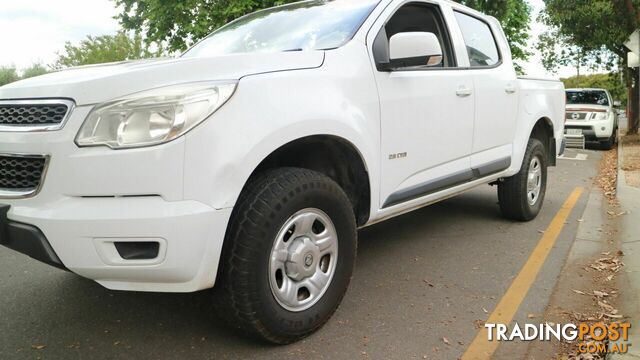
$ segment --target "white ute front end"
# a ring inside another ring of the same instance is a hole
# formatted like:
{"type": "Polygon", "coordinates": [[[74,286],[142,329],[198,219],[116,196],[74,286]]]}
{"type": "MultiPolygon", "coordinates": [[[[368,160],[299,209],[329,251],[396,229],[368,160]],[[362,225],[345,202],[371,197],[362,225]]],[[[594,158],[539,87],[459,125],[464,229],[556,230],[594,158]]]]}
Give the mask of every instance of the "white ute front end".
{"type": "MultiPolygon", "coordinates": [[[[182,136],[161,144],[132,148],[113,149],[105,145],[89,146],[78,144],[80,130],[92,111],[104,104],[123,99],[145,98],[144,92],[154,88],[160,97],[163,90],[186,93],[217,86],[232,86],[232,94],[240,77],[254,74],[319,67],[325,58],[323,52],[297,52],[293,53],[232,55],[221,59],[188,58],[115,64],[71,69],[19,82],[0,88],[0,105],[8,113],[10,108],[21,106],[25,113],[15,115],[28,117],[28,110],[40,106],[66,105],[68,110],[62,121],[51,126],[33,121],[31,125],[8,124],[0,128],[0,155],[6,159],[18,157],[46,157],[46,165],[36,192],[31,189],[0,192],[0,204],[11,205],[7,215],[11,221],[36,227],[49,242],[50,248],[37,251],[39,259],[67,269],[79,275],[95,280],[109,289],[170,292],[190,292],[212,287],[232,204],[220,184],[229,181],[224,169],[228,160],[212,163],[210,153],[224,151],[206,137],[214,124],[235,118],[230,105],[223,114],[212,113],[182,136]],[[157,251],[157,255],[145,260],[144,251],[157,251]],[[120,246],[130,259],[126,259],[117,251],[116,244],[120,246]],[[204,178],[210,186],[198,187],[204,178]]],[[[220,108],[229,99],[221,99],[220,108]]]]}

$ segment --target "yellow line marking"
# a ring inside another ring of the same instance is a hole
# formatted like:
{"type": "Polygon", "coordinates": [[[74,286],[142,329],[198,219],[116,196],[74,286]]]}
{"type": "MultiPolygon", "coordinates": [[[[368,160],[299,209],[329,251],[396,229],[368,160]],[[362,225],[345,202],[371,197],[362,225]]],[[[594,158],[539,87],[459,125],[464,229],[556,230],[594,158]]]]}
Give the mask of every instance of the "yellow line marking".
{"type": "MultiPolygon", "coordinates": [[[[533,283],[562,230],[568,217],[575,206],[583,191],[583,187],[576,187],[555,216],[525,264],[489,317],[486,323],[495,324],[499,323],[506,324],[510,323],[533,283]]],[[[488,335],[487,328],[483,328],[478,333],[460,360],[471,360],[490,359],[499,345],[498,341],[488,341],[488,335]]]]}

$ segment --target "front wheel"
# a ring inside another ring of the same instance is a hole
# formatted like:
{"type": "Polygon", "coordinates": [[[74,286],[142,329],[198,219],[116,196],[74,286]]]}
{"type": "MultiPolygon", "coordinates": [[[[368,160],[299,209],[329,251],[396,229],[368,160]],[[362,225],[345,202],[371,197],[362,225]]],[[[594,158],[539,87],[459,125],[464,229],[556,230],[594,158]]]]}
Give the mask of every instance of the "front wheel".
{"type": "Polygon", "coordinates": [[[510,219],[521,221],[529,221],[535,218],[539,213],[543,203],[546,191],[547,175],[547,161],[548,157],[545,150],[545,147],[539,139],[530,139],[529,141],[520,172],[513,176],[505,179],[498,184],[498,195],[500,208],[503,215],[510,219]]]}
{"type": "Polygon", "coordinates": [[[611,150],[616,143],[617,137],[617,129],[614,129],[610,138],[604,141],[602,141],[601,140],[600,145],[603,150],[611,150]]]}
{"type": "Polygon", "coordinates": [[[280,168],[258,175],[247,185],[235,208],[225,241],[221,266],[216,287],[216,303],[222,315],[236,325],[272,343],[283,344],[294,342],[316,331],[330,318],[340,303],[347,289],[354,268],[357,244],[355,216],[348,197],[336,182],[319,173],[299,168],[280,168]]]}

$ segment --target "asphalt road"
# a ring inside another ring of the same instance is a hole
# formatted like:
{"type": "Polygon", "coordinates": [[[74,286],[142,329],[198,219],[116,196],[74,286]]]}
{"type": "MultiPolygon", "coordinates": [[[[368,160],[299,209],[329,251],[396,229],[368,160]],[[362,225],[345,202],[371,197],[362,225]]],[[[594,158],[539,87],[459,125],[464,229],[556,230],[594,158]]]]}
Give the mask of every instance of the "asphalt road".
{"type": "MultiPolygon", "coordinates": [[[[557,241],[537,279],[514,319],[524,322],[528,314],[543,312],[571,245],[595,175],[600,154],[596,151],[579,151],[587,155],[585,160],[559,160],[559,166],[550,170],[547,198],[541,215],[530,223],[514,223],[500,217],[495,189],[485,185],[463,195],[362,230],[359,234],[358,265],[349,291],[337,313],[323,329],[304,341],[286,347],[274,347],[249,340],[221,322],[211,308],[209,291],[192,294],[152,294],[109,291],[90,281],[46,266],[4,248],[0,248],[0,359],[29,358],[76,359],[129,358],[148,359],[228,359],[242,358],[265,359],[412,359],[456,359],[463,354],[477,333],[474,321],[486,319],[520,270],[547,227],[571,191],[579,185],[586,188],[557,241]]],[[[499,347],[495,358],[520,359],[526,353],[526,343],[505,343],[499,347]]],[[[569,151],[567,156],[575,159],[576,151],[569,151]]]]}

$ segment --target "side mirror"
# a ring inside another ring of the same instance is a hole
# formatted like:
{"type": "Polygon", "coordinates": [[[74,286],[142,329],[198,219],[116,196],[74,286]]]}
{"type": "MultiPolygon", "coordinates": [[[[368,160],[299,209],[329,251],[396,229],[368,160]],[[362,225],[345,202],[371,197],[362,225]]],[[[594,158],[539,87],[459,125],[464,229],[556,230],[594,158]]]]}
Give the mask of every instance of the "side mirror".
{"type": "Polygon", "coordinates": [[[435,34],[428,32],[407,32],[395,34],[391,37],[389,43],[389,52],[390,66],[392,69],[416,66],[436,66],[441,64],[443,59],[443,53],[438,39],[435,34]]]}
{"type": "Polygon", "coordinates": [[[621,105],[621,101],[614,101],[613,105],[615,106],[613,107],[620,107],[621,105]]]}

